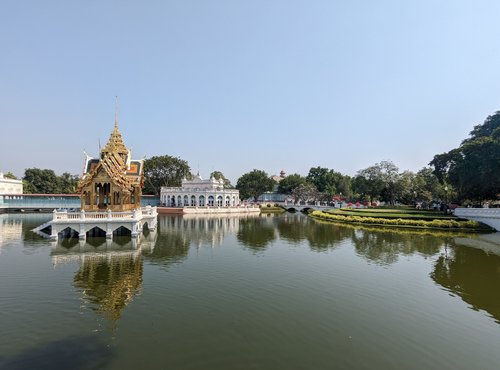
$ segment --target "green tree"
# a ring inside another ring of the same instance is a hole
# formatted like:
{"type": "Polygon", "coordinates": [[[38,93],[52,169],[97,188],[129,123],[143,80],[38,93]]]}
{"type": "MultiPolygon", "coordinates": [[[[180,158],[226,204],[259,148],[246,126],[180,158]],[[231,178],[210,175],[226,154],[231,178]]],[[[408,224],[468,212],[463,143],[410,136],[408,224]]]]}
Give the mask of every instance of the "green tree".
{"type": "Polygon", "coordinates": [[[24,192],[30,194],[51,194],[60,193],[60,190],[58,178],[53,170],[48,169],[30,168],[25,170],[25,173],[23,179],[24,187],[24,192]]]}
{"type": "Polygon", "coordinates": [[[425,167],[418,172],[415,177],[414,182],[414,190],[416,193],[416,200],[420,200],[422,201],[429,202],[435,199],[441,199],[443,195],[444,191],[444,186],[440,184],[439,180],[430,167],[425,167]]]}
{"type": "Polygon", "coordinates": [[[224,188],[229,189],[233,188],[233,187],[229,179],[226,178],[222,172],[218,171],[213,171],[210,175],[210,177],[212,177],[217,180],[219,180],[222,178],[224,182],[224,188]]]}
{"type": "Polygon", "coordinates": [[[363,196],[367,196],[371,203],[374,199],[379,198],[392,204],[394,203],[400,191],[400,176],[398,172],[398,168],[392,161],[381,161],[381,162],[367,168],[359,171],[353,182],[355,190],[357,193],[363,196]]]}
{"type": "Polygon", "coordinates": [[[59,193],[64,194],[71,194],[75,193],[76,186],[78,182],[79,178],[77,175],[72,175],[66,172],[57,178],[59,193]]]}
{"type": "Polygon", "coordinates": [[[322,193],[322,198],[329,201],[335,195],[341,193],[345,196],[349,197],[352,193],[351,178],[348,176],[342,174],[331,169],[319,167],[314,167],[310,169],[306,179],[309,182],[315,186],[318,192],[322,193]]]}
{"type": "Polygon", "coordinates": [[[238,179],[236,187],[240,192],[240,199],[247,199],[251,197],[256,201],[259,196],[268,191],[272,191],[275,184],[275,181],[271,179],[265,171],[255,169],[250,172],[243,175],[238,179]]]}
{"type": "Polygon", "coordinates": [[[146,194],[159,194],[162,186],[168,186],[172,187],[176,186],[180,186],[183,178],[191,179],[190,167],[189,167],[188,162],[177,157],[174,157],[167,155],[161,156],[154,156],[144,161],[144,166],[145,184],[143,192],[146,194]]]}
{"type": "Polygon", "coordinates": [[[488,117],[483,124],[475,126],[470,133],[470,137],[464,140],[459,147],[448,152],[436,155],[429,164],[434,167],[434,172],[442,184],[450,183],[453,186],[462,200],[467,199],[472,199],[482,201],[488,199],[498,199],[500,191],[500,112],[497,112],[493,115],[488,117]]]}
{"type": "Polygon", "coordinates": [[[305,185],[306,183],[306,178],[300,175],[295,173],[287,176],[282,180],[279,183],[278,188],[278,192],[282,194],[292,194],[293,190],[296,188],[301,185],[305,185]]]}
{"type": "Polygon", "coordinates": [[[376,166],[371,166],[358,172],[353,181],[353,187],[355,192],[364,197],[368,197],[369,201],[372,202],[380,197],[380,195],[384,187],[380,174],[380,169],[376,166]]]}

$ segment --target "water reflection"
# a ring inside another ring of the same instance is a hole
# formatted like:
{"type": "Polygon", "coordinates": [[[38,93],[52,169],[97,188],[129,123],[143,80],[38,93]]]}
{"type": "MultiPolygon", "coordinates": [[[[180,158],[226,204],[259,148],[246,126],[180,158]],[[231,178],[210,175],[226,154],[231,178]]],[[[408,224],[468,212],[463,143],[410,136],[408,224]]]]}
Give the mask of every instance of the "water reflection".
{"type": "MultiPolygon", "coordinates": [[[[18,239],[22,232],[22,227],[23,223],[21,219],[17,217],[13,218],[6,214],[0,214],[0,247],[5,246],[9,243],[14,241],[18,239]]],[[[1,254],[1,247],[0,252],[1,254]]]]}
{"type": "Polygon", "coordinates": [[[62,240],[54,245],[51,255],[54,266],[70,262],[79,261],[80,267],[73,278],[74,286],[80,293],[91,309],[101,314],[110,321],[115,322],[120,318],[123,310],[141,290],[143,278],[143,267],[142,254],[148,255],[154,250],[157,234],[151,233],[138,240],[125,237],[108,240],[104,238],[89,238],[85,241],[79,241],[75,239],[62,240]]]}
{"type": "Polygon", "coordinates": [[[277,231],[275,226],[273,223],[271,218],[257,217],[259,218],[252,218],[241,220],[237,234],[238,241],[251,250],[255,252],[260,252],[266,249],[269,244],[277,238],[277,231]]]}
{"type": "Polygon", "coordinates": [[[455,244],[453,248],[449,250],[447,254],[440,256],[436,262],[430,277],[437,283],[458,296],[475,310],[485,310],[494,318],[496,322],[500,324],[500,296],[496,293],[500,284],[500,233],[467,238],[461,237],[454,239],[455,244]]]}
{"type": "Polygon", "coordinates": [[[339,225],[314,221],[307,217],[302,215],[287,214],[285,217],[276,217],[275,222],[280,238],[285,240],[293,244],[297,244],[301,243],[306,239],[311,250],[318,252],[333,249],[340,244],[343,240],[351,238],[353,233],[353,229],[343,227],[339,225]]]}
{"type": "Polygon", "coordinates": [[[219,247],[227,236],[237,234],[241,227],[241,225],[247,221],[259,218],[259,215],[240,215],[242,216],[228,215],[205,216],[195,215],[173,216],[160,216],[158,220],[158,232],[160,236],[152,253],[148,256],[148,260],[154,263],[167,265],[182,262],[188,255],[189,250],[191,246],[198,248],[205,247],[219,247]]]}
{"type": "MultiPolygon", "coordinates": [[[[35,227],[51,219],[51,214],[38,213],[36,214],[27,214],[12,213],[8,214],[0,214],[0,254],[1,252],[1,248],[17,242],[20,239],[27,242],[38,242],[43,238],[30,231],[35,227]]],[[[32,251],[32,245],[25,244],[26,250],[28,253],[32,251]]]]}
{"type": "Polygon", "coordinates": [[[70,369],[74,370],[95,369],[104,369],[110,364],[116,355],[115,351],[104,343],[101,337],[93,335],[86,335],[84,336],[72,336],[66,337],[50,342],[28,347],[23,351],[15,355],[4,358],[0,358],[0,367],[4,369],[17,370],[35,369],[40,370],[45,370],[70,369]]]}
{"type": "Polygon", "coordinates": [[[372,231],[358,230],[352,234],[352,241],[358,254],[370,261],[382,264],[389,265],[397,262],[400,256],[409,256],[418,253],[428,257],[439,253],[442,247],[449,243],[449,238],[437,237],[430,234],[414,232],[399,233],[392,230],[382,229],[376,232],[372,231]]]}

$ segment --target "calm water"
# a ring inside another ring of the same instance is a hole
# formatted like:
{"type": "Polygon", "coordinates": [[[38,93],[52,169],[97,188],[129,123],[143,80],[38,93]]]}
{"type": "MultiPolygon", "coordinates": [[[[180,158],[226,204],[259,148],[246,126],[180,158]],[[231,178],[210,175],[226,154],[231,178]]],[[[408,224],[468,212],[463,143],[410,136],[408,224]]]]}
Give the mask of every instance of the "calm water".
{"type": "Polygon", "coordinates": [[[0,368],[13,369],[375,369],[500,369],[500,236],[494,235],[431,234],[387,229],[363,229],[315,222],[302,215],[285,215],[280,216],[204,218],[160,217],[158,231],[145,236],[137,246],[125,239],[110,243],[97,238],[80,245],[78,240],[55,244],[28,231],[49,219],[47,215],[0,215],[0,368]]]}

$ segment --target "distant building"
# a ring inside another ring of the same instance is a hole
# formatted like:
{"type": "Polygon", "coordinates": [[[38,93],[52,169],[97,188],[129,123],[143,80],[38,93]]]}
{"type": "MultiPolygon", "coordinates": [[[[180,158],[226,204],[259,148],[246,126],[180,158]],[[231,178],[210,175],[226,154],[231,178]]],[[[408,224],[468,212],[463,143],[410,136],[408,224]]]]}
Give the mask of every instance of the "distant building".
{"type": "Polygon", "coordinates": [[[22,180],[17,180],[6,178],[5,178],[3,173],[1,171],[0,174],[0,194],[2,195],[13,194],[22,194],[23,192],[23,185],[22,180]]]}
{"type": "Polygon", "coordinates": [[[286,176],[286,174],[284,170],[281,170],[279,176],[275,175],[271,177],[275,182],[279,184],[279,182],[281,182],[286,176]]]}
{"type": "Polygon", "coordinates": [[[161,187],[160,199],[161,203],[168,207],[235,207],[240,205],[239,190],[235,189],[224,189],[224,182],[222,178],[218,180],[212,177],[205,181],[198,173],[192,180],[182,180],[181,187],[161,187]]]}
{"type": "Polygon", "coordinates": [[[268,203],[285,202],[287,195],[278,193],[279,185],[279,184],[286,176],[285,170],[281,170],[279,176],[277,175],[271,176],[271,179],[275,181],[275,183],[274,188],[272,192],[267,192],[261,195],[256,199],[260,203],[268,203]]]}

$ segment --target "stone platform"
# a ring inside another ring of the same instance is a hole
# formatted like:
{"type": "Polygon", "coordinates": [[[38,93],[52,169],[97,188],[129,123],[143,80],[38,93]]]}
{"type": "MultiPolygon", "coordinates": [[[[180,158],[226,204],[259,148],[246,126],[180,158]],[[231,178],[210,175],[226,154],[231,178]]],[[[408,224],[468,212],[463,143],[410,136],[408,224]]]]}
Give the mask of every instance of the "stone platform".
{"type": "Polygon", "coordinates": [[[105,232],[107,239],[112,239],[114,234],[119,229],[124,228],[130,231],[131,238],[137,238],[143,230],[146,224],[149,230],[155,230],[157,226],[157,211],[156,207],[147,206],[130,211],[120,212],[105,211],[103,212],[87,212],[83,211],[77,212],[60,211],[54,210],[52,220],[31,230],[41,235],[48,237],[52,240],[58,240],[66,229],[71,234],[78,234],[79,240],[85,240],[88,232],[94,228],[98,228],[105,232]],[[50,235],[41,231],[50,227],[50,235]]]}

